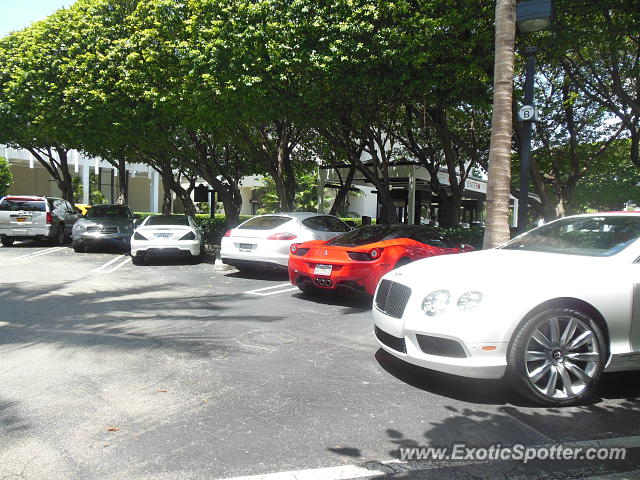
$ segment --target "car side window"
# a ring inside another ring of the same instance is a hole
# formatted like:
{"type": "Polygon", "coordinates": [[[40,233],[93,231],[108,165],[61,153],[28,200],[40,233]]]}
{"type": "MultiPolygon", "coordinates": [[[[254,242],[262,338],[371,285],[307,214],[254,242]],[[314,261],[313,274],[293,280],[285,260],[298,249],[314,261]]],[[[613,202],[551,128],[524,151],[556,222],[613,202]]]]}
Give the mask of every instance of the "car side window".
{"type": "Polygon", "coordinates": [[[64,204],[63,200],[61,200],[57,199],[53,201],[53,210],[57,213],[62,213],[65,211],[64,204]]]}
{"type": "Polygon", "coordinates": [[[436,232],[424,229],[420,229],[410,234],[409,238],[428,245],[433,246],[444,248],[449,248],[453,245],[436,232]]]}

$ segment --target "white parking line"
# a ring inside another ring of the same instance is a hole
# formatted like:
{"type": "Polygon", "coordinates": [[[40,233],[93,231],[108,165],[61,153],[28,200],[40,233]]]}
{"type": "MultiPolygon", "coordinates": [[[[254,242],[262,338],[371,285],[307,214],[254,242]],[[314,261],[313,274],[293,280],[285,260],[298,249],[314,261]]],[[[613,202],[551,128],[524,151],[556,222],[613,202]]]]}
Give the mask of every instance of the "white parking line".
{"type": "Polygon", "coordinates": [[[58,251],[63,250],[67,247],[54,247],[43,250],[41,250],[17,257],[19,259],[24,259],[36,257],[44,255],[58,251]]]}
{"type": "Polygon", "coordinates": [[[122,267],[131,262],[130,261],[130,260],[128,256],[127,256],[119,263],[107,270],[103,270],[101,273],[109,274],[122,267]]]}
{"type": "Polygon", "coordinates": [[[291,287],[291,283],[286,283],[282,284],[253,290],[242,292],[245,294],[250,294],[260,296],[268,296],[291,291],[299,289],[296,287],[291,287]],[[267,290],[275,290],[271,291],[267,292],[267,290]]]}
{"type": "Polygon", "coordinates": [[[109,267],[120,259],[124,258],[126,256],[122,255],[117,256],[98,268],[93,270],[94,272],[99,273],[105,273],[105,272],[109,267]]]}

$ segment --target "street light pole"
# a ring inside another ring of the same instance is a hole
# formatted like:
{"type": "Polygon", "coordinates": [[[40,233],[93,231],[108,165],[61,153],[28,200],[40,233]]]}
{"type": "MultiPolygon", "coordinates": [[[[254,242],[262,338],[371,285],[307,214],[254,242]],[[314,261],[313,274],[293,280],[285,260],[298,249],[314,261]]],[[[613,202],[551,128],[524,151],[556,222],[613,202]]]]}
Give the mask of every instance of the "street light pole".
{"type": "Polygon", "coordinates": [[[531,151],[532,128],[535,118],[534,93],[534,83],[536,64],[535,56],[538,49],[534,46],[530,46],[525,48],[526,62],[524,97],[524,105],[534,108],[529,110],[532,114],[520,119],[523,123],[523,127],[521,130],[521,149],[520,158],[521,162],[520,171],[520,190],[518,210],[518,223],[517,227],[518,233],[522,233],[526,231],[528,227],[528,212],[529,178],[531,151]]]}

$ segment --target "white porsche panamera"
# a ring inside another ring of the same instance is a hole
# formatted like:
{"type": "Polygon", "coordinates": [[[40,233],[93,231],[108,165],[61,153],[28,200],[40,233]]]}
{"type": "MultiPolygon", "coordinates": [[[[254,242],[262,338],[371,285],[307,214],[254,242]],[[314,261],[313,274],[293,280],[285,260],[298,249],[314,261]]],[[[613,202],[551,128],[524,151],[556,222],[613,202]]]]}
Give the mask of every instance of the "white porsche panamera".
{"type": "Polygon", "coordinates": [[[593,392],[603,372],[640,369],[640,212],[577,215],[560,219],[530,231],[495,249],[423,259],[392,271],[381,279],[374,300],[375,335],[380,346],[389,353],[412,364],[447,373],[474,378],[509,378],[530,399],[546,405],[569,405],[581,401],[593,392]]]}

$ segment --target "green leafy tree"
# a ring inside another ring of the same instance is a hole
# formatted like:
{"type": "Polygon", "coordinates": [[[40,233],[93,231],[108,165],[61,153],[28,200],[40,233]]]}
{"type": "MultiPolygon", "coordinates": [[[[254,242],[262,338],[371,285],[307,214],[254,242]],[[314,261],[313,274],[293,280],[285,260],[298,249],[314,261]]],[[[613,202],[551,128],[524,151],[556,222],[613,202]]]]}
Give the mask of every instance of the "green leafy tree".
{"type": "Polygon", "coordinates": [[[631,162],[640,166],[640,28],[640,10],[636,0],[620,0],[585,2],[577,0],[558,0],[555,4],[556,11],[563,13],[555,19],[554,34],[545,36],[542,44],[548,64],[555,66],[561,65],[585,98],[602,108],[619,123],[630,140],[628,153],[631,162]]]}
{"type": "Polygon", "coordinates": [[[13,183],[13,175],[11,171],[11,167],[8,161],[4,158],[0,156],[0,197],[2,197],[9,193],[10,188],[13,183]]]}

